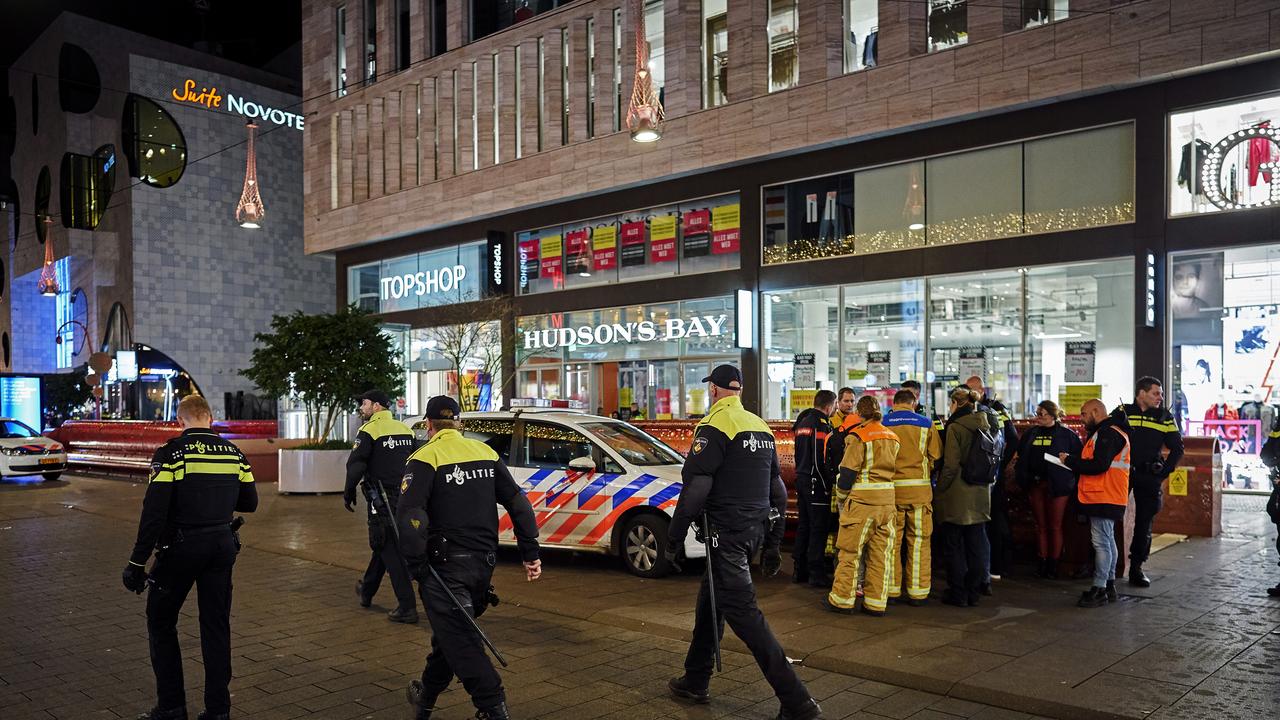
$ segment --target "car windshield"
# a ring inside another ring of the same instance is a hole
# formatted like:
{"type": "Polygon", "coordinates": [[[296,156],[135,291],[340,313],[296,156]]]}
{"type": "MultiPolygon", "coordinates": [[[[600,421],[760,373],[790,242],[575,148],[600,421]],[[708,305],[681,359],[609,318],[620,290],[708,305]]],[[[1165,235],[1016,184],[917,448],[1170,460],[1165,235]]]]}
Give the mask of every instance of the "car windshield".
{"type": "Polygon", "coordinates": [[[678,465],[683,463],[683,457],[668,446],[644,432],[627,424],[608,422],[586,423],[580,426],[617,453],[626,461],[636,466],[678,465]]]}
{"type": "Polygon", "coordinates": [[[11,420],[0,421],[0,439],[13,439],[37,437],[37,433],[29,427],[19,421],[11,420]]]}

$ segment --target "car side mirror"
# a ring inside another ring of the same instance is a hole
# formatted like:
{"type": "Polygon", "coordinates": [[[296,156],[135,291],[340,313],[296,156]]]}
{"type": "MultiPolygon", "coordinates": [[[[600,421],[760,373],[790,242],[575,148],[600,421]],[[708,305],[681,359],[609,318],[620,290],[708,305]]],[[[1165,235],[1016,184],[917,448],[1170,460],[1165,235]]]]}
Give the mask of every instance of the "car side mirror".
{"type": "Polygon", "coordinates": [[[586,456],[575,458],[569,462],[569,469],[580,471],[594,471],[596,468],[596,462],[592,457],[586,456]]]}

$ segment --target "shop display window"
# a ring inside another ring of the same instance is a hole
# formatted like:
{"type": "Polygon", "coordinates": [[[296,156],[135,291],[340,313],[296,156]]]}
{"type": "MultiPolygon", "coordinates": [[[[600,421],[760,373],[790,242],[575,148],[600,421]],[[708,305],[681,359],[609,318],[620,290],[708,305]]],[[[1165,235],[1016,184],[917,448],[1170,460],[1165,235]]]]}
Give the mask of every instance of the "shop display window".
{"type": "Polygon", "coordinates": [[[521,295],[686,274],[735,269],[739,267],[741,224],[739,196],[732,194],[517,233],[516,248],[519,261],[518,285],[521,295]]]}
{"type": "Polygon", "coordinates": [[[651,74],[653,87],[659,98],[661,104],[665,103],[665,7],[664,0],[645,0],[644,7],[644,19],[646,40],[649,46],[649,69],[651,74]]]}
{"type": "Polygon", "coordinates": [[[1176,216],[1280,205],[1280,172],[1272,173],[1270,163],[1280,163],[1280,95],[1258,97],[1224,105],[1171,114],[1169,118],[1168,176],[1169,190],[1169,215],[1176,216]]]}
{"type": "MultiPolygon", "coordinates": [[[[504,2],[494,2],[482,0],[470,0],[470,37],[472,41],[483,38],[517,24],[531,19],[536,15],[569,4],[573,0],[508,0],[504,2]]],[[[442,18],[445,13],[444,2],[438,2],[437,11],[442,18]]],[[[438,31],[443,36],[444,30],[438,31]]]]}
{"type": "Polygon", "coordinates": [[[1067,18],[1069,11],[1069,0],[1021,0],[1020,28],[1030,28],[1059,21],[1067,18]]]}
{"type": "Polygon", "coordinates": [[[965,44],[968,42],[967,18],[967,0],[928,0],[927,15],[928,51],[933,52],[965,44]]]}
{"type": "Polygon", "coordinates": [[[702,0],[702,38],[703,88],[703,108],[715,107],[727,103],[729,37],[727,19],[727,10],[728,0],[702,0]]]}
{"type": "Polygon", "coordinates": [[[347,301],[376,314],[478,301],[492,292],[488,279],[488,264],[485,241],[478,241],[352,267],[348,268],[347,301]]]}
{"type": "Polygon", "coordinates": [[[1076,413],[1081,398],[1099,397],[1111,404],[1132,394],[1133,316],[1130,310],[1134,293],[1132,261],[1124,259],[1070,265],[1007,270],[983,273],[764,293],[762,303],[768,359],[764,415],[772,419],[793,418],[811,404],[813,391],[849,386],[859,394],[875,394],[887,408],[894,392],[905,380],[917,380],[926,388],[923,405],[944,409],[948,390],[975,377],[1018,418],[1031,415],[1037,402],[1051,398],[1076,413]]]}
{"type": "Polygon", "coordinates": [[[1167,312],[1172,330],[1170,355],[1172,387],[1165,386],[1166,401],[1185,435],[1219,437],[1223,456],[1225,489],[1270,491],[1269,474],[1257,456],[1280,415],[1280,363],[1276,363],[1280,322],[1280,246],[1273,245],[1172,255],[1170,261],[1167,312]]]}
{"type": "Polygon", "coordinates": [[[769,91],[773,92],[787,89],[797,86],[799,79],[798,14],[798,0],[769,0],[769,9],[767,30],[769,45],[768,51],[769,91]]]}
{"type": "Polygon", "coordinates": [[[878,63],[878,0],[844,0],[844,69],[846,73],[875,67],[878,63]]]}
{"type": "Polygon", "coordinates": [[[1134,222],[1134,126],[1125,124],[1096,129],[777,185],[763,188],[763,262],[769,264],[847,255],[858,255],[1134,222]]]}
{"type": "Polygon", "coordinates": [[[458,398],[464,411],[485,411],[501,408],[503,396],[501,324],[496,320],[483,322],[455,324],[412,329],[405,325],[383,325],[383,331],[392,341],[405,372],[405,405],[401,410],[404,415],[422,415],[429,399],[440,394],[458,398]]]}

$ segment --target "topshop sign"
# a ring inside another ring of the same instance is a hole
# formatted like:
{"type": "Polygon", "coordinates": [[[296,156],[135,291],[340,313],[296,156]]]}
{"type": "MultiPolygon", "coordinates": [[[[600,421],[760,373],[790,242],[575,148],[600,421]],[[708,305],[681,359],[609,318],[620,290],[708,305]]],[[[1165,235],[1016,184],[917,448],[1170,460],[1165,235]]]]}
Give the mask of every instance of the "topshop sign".
{"type": "Polygon", "coordinates": [[[672,317],[660,322],[649,320],[635,322],[594,324],[569,328],[523,329],[523,346],[525,350],[541,350],[572,346],[600,346],[618,343],[649,342],[669,342],[684,339],[719,337],[732,330],[728,326],[728,316],[724,314],[714,315],[697,315],[686,318],[672,317]]]}

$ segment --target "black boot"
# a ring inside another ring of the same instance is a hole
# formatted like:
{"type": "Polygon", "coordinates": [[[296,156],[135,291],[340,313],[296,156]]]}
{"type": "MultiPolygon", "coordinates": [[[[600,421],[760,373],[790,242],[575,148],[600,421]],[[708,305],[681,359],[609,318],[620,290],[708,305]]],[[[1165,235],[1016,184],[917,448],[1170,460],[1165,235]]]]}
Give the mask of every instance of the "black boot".
{"type": "Polygon", "coordinates": [[[428,696],[420,680],[412,680],[409,685],[406,692],[408,702],[415,711],[414,720],[430,720],[437,694],[428,696]]]}
{"type": "Polygon", "coordinates": [[[1108,601],[1105,588],[1092,587],[1083,593],[1077,604],[1080,608],[1098,608],[1106,605],[1108,601]]]}
{"type": "Polygon", "coordinates": [[[670,692],[676,697],[692,701],[699,704],[706,704],[710,702],[709,688],[705,687],[697,687],[685,676],[669,679],[668,685],[670,692]]]}
{"type": "Polygon", "coordinates": [[[1048,560],[1042,557],[1038,559],[1037,568],[1033,575],[1038,578],[1047,578],[1048,576],[1047,572],[1048,560]]]}
{"type": "Polygon", "coordinates": [[[207,711],[201,711],[197,716],[197,720],[230,720],[230,713],[211,713],[207,711]]]}
{"type": "Polygon", "coordinates": [[[1118,601],[1118,593],[1115,587],[1114,580],[1108,580],[1105,590],[1105,594],[1108,602],[1113,603],[1118,601]]]}
{"type": "Polygon", "coordinates": [[[478,710],[475,716],[476,720],[510,720],[505,703],[500,703],[496,705],[478,710]]]}
{"type": "Polygon", "coordinates": [[[164,710],[154,707],[150,710],[137,716],[136,720],[187,720],[188,716],[186,706],[164,710]]]}
{"type": "Polygon", "coordinates": [[[391,622],[409,624],[416,624],[420,621],[416,608],[405,609],[397,608],[388,612],[387,617],[391,622]]]}
{"type": "Polygon", "coordinates": [[[356,587],[356,593],[358,597],[360,606],[364,608],[370,607],[372,599],[371,597],[365,595],[364,590],[364,581],[358,581],[356,587]]]}
{"type": "Polygon", "coordinates": [[[1280,597],[1280,583],[1275,586],[1276,587],[1268,588],[1266,592],[1267,592],[1268,596],[1275,597],[1280,597]]]}
{"type": "Polygon", "coordinates": [[[1044,578],[1049,579],[1058,579],[1058,561],[1055,559],[1047,559],[1044,578]]]}
{"type": "Polygon", "coordinates": [[[775,720],[815,720],[821,717],[821,709],[816,701],[810,698],[806,704],[796,709],[789,709],[784,706],[781,709],[775,720]]]}
{"type": "Polygon", "coordinates": [[[1148,576],[1143,572],[1141,564],[1131,564],[1129,572],[1129,584],[1139,587],[1145,588],[1150,587],[1151,582],[1148,576]]]}

